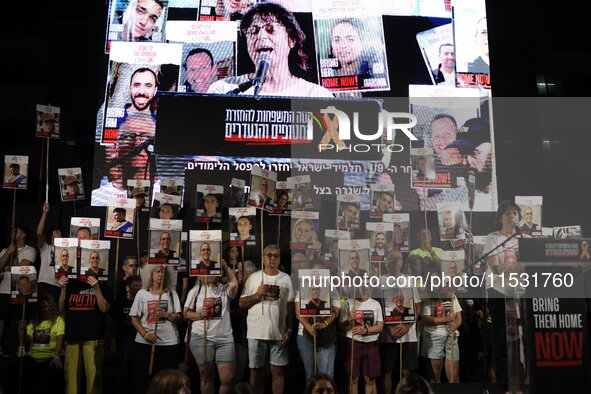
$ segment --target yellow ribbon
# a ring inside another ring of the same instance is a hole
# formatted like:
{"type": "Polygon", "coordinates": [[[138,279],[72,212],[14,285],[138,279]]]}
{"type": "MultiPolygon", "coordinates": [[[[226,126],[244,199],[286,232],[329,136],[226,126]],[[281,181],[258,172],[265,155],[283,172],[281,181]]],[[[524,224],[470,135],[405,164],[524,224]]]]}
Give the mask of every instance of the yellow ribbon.
{"type": "Polygon", "coordinates": [[[589,245],[587,241],[582,241],[581,246],[581,251],[580,258],[583,259],[591,259],[591,255],[589,252],[589,245]]]}

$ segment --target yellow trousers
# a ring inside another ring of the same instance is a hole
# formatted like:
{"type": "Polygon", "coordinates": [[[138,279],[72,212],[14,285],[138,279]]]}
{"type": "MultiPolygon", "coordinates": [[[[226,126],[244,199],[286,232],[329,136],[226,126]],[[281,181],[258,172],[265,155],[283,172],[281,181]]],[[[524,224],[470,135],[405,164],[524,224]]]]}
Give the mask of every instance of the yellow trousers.
{"type": "Polygon", "coordinates": [[[103,340],[91,340],[79,342],[71,343],[66,343],[65,354],[65,364],[64,371],[66,383],[66,394],[79,394],[81,380],[82,368],[84,368],[86,379],[86,394],[101,394],[102,388],[102,379],[101,374],[103,359],[103,340]]]}

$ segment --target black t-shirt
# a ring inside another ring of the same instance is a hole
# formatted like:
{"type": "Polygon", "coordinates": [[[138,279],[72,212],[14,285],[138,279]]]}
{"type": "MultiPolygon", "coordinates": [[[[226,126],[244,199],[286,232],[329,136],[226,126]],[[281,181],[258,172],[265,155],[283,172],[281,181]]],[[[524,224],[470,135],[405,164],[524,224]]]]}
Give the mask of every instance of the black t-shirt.
{"type": "MultiPolygon", "coordinates": [[[[100,311],[97,299],[93,288],[85,282],[77,281],[73,281],[67,284],[66,293],[66,297],[64,306],[66,311],[65,322],[65,341],[72,342],[103,339],[105,333],[106,319],[106,314],[100,311]]],[[[109,293],[107,285],[100,285],[101,292],[104,298],[109,302],[108,295],[109,293]]]]}
{"type": "Polygon", "coordinates": [[[131,307],[133,304],[133,300],[129,300],[126,295],[121,298],[118,298],[113,307],[114,311],[113,315],[115,319],[115,323],[117,327],[117,339],[120,343],[122,341],[132,345],[135,341],[136,331],[131,321],[129,314],[131,307]]]}

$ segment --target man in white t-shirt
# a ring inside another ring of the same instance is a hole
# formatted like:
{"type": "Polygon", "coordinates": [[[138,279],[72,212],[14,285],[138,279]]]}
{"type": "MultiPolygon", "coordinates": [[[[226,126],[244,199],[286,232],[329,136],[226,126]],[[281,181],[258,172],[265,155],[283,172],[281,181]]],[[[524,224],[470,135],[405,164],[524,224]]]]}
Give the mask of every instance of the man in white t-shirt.
{"type": "Polygon", "coordinates": [[[275,245],[268,245],[263,252],[263,270],[252,273],[247,280],[239,303],[240,307],[249,309],[247,319],[247,334],[251,375],[250,382],[259,392],[263,392],[262,366],[269,364],[271,369],[273,393],[278,394],[283,393],[284,381],[284,368],[288,363],[288,351],[287,347],[292,330],[294,315],[294,293],[289,275],[279,271],[280,259],[280,249],[275,245]]]}
{"type": "Polygon", "coordinates": [[[351,393],[358,393],[359,377],[364,375],[365,393],[377,393],[376,379],[381,375],[381,365],[378,338],[383,329],[383,317],[382,308],[379,302],[369,297],[369,289],[363,286],[356,289],[357,297],[348,299],[341,308],[339,322],[341,327],[346,333],[345,352],[346,356],[345,367],[347,374],[352,377],[351,393]],[[353,354],[353,363],[350,361],[353,354]],[[353,369],[351,372],[351,364],[353,364],[353,369]],[[352,352],[353,345],[355,350],[352,352]]]}
{"type": "Polygon", "coordinates": [[[51,265],[55,263],[55,259],[52,255],[52,251],[53,239],[62,237],[62,233],[60,229],[56,227],[50,228],[46,235],[45,229],[47,216],[51,206],[46,202],[42,209],[42,214],[37,227],[37,243],[40,253],[40,257],[41,261],[38,276],[38,286],[37,291],[39,296],[46,294],[52,295],[57,302],[61,289],[58,281],[55,277],[55,267],[51,265]]]}
{"type": "Polygon", "coordinates": [[[12,242],[5,248],[0,251],[0,273],[3,273],[0,282],[0,346],[1,346],[4,330],[5,322],[9,320],[11,316],[10,296],[11,286],[11,275],[10,270],[12,266],[22,266],[33,265],[37,253],[35,249],[27,244],[29,238],[29,234],[28,230],[21,226],[16,225],[12,232],[12,242]]]}
{"type": "MultiPolygon", "coordinates": [[[[382,361],[383,381],[384,392],[390,393],[392,390],[392,375],[399,360],[400,348],[402,342],[402,369],[405,376],[418,369],[418,355],[416,322],[409,323],[388,324],[380,335],[380,352],[382,361]]],[[[388,270],[388,275],[382,276],[380,279],[382,289],[388,289],[393,287],[397,278],[404,277],[409,278],[401,272],[403,264],[403,257],[401,252],[396,250],[392,250],[387,254],[386,259],[388,270]]],[[[412,287],[407,283],[408,288],[412,293],[414,308],[414,314],[416,318],[421,310],[421,300],[419,292],[416,287],[412,287]]],[[[399,279],[401,286],[403,281],[399,279]]]]}

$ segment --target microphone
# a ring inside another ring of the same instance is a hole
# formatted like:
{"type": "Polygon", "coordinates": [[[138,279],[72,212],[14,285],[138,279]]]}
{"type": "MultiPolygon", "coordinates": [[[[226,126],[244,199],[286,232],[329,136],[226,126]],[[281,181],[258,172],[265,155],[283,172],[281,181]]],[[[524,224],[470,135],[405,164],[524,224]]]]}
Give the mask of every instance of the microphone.
{"type": "Polygon", "coordinates": [[[258,96],[260,91],[264,85],[269,68],[272,66],[272,58],[266,53],[264,53],[259,56],[257,63],[257,67],[254,79],[253,78],[254,94],[256,96],[258,96]]]}
{"type": "Polygon", "coordinates": [[[522,232],[519,226],[520,225],[515,225],[514,228],[516,236],[522,235],[522,232]]]}

